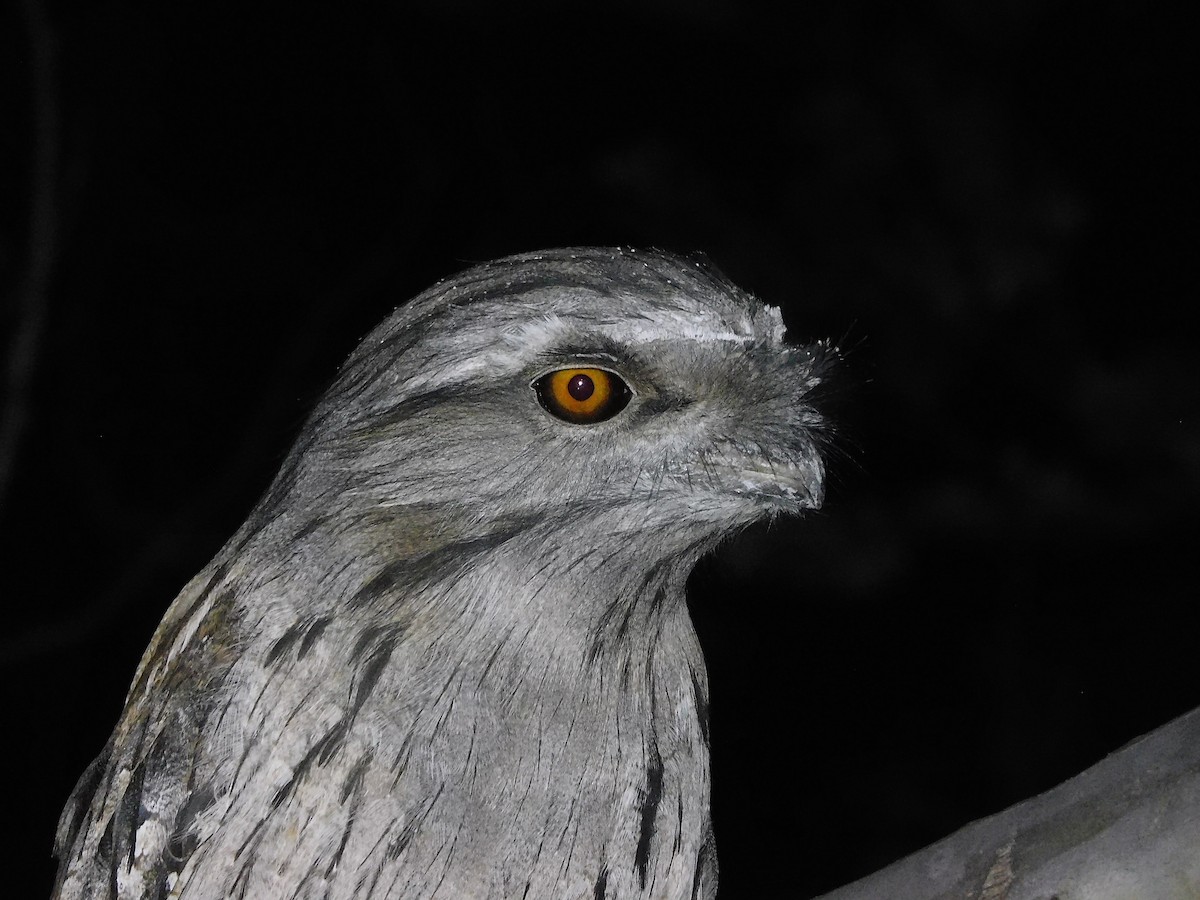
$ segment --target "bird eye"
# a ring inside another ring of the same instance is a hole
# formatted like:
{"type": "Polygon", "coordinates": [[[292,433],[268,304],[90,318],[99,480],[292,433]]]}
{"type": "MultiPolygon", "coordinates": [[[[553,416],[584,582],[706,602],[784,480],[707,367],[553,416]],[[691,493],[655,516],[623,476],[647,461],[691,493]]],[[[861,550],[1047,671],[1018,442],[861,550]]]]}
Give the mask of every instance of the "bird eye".
{"type": "Polygon", "coordinates": [[[542,406],[555,417],[574,424],[589,424],[604,421],[618,414],[629,403],[631,391],[625,382],[613,372],[596,368],[578,367],[557,370],[547,373],[534,382],[533,387],[542,406]]]}

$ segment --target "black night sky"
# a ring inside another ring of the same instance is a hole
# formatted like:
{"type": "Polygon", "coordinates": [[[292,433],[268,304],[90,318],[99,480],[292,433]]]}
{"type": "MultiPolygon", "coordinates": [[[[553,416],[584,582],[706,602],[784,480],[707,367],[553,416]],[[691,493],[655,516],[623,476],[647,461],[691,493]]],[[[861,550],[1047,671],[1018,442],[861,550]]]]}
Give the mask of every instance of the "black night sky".
{"type": "Polygon", "coordinates": [[[833,336],[847,352],[830,408],[841,430],[825,509],[807,518],[754,529],[702,563],[692,580],[691,605],[708,654],[713,694],[714,812],[724,898],[813,895],[859,877],[976,819],[1057,784],[1137,736],[1200,704],[1195,617],[1200,453],[1200,379],[1193,316],[1197,248],[1194,42],[1168,4],[849,2],[770,13],[731,1],[615,3],[570,13],[562,4],[83,4],[22,0],[0,6],[0,597],[0,694],[11,866],[6,896],[48,896],[54,822],[76,778],[106,740],[141,652],[172,597],[232,533],[265,487],[311,406],[359,338],[398,303],[476,260],[555,245],[622,244],[705,251],[734,281],[782,308],[796,340],[833,336]]]}

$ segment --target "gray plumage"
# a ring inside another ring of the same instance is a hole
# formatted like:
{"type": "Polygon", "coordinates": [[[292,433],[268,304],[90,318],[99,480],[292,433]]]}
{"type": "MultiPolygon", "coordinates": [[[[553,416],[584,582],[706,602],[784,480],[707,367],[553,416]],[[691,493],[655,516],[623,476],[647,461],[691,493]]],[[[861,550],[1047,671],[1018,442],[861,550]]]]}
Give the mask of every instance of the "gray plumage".
{"type": "Polygon", "coordinates": [[[786,346],[782,318],[699,261],[622,249],[576,249],[524,255],[480,265],[435,286],[403,306],[364,339],[313,413],[273,484],[238,532],[176,599],[146,650],[109,745],[81,779],[62,815],[57,838],[58,898],[622,898],[711,898],[716,892],[716,860],[710,823],[706,672],[684,599],[684,581],[699,557],[737,529],[763,517],[820,506],[822,420],[810,402],[831,355],[828,345],[786,346]],[[620,410],[591,424],[556,418],[541,393],[550,372],[576,368],[629,387],[620,410]]]}

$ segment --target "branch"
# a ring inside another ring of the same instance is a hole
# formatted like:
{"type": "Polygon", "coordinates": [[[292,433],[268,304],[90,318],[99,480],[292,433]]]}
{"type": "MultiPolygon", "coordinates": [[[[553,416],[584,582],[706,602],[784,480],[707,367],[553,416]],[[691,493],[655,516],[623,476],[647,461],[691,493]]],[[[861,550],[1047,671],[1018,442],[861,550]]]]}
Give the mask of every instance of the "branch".
{"type": "Polygon", "coordinates": [[[1197,900],[1200,896],[1200,708],[1123,747],[1083,773],[1048,792],[974,824],[866,878],[828,894],[819,900],[1110,900],[1197,900]]]}

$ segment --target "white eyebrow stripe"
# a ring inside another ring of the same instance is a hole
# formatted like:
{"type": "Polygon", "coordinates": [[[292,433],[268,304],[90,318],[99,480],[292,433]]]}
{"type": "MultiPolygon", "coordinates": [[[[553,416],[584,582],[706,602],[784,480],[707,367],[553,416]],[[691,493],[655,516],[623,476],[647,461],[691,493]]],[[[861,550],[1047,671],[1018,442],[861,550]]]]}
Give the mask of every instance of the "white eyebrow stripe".
{"type": "MultiPolygon", "coordinates": [[[[588,331],[619,343],[633,345],[670,340],[688,340],[700,343],[734,343],[744,345],[765,339],[775,343],[782,342],[785,330],[778,307],[763,307],[764,314],[754,324],[747,320],[743,329],[733,330],[729,328],[714,331],[712,320],[679,313],[665,312],[655,319],[627,320],[590,325],[588,331]]],[[[578,332],[556,315],[551,314],[536,321],[522,324],[505,332],[503,341],[516,347],[541,349],[575,338],[578,332]]],[[[734,323],[734,328],[744,323],[734,323]]]]}
{"type": "Polygon", "coordinates": [[[502,342],[519,351],[531,349],[537,351],[563,341],[571,332],[570,326],[555,314],[549,314],[541,318],[506,329],[502,334],[502,342]]]}
{"type": "MultiPolygon", "coordinates": [[[[482,372],[510,369],[517,360],[531,358],[541,352],[568,343],[577,343],[581,337],[580,330],[555,313],[549,313],[534,320],[510,326],[502,331],[500,340],[484,351],[459,360],[455,365],[433,372],[416,373],[399,386],[401,394],[408,395],[462,382],[482,372]]],[[[712,331],[713,318],[705,319],[678,311],[663,311],[657,318],[605,322],[587,325],[587,332],[621,344],[634,346],[663,341],[689,340],[701,344],[732,344],[744,346],[763,340],[781,344],[785,330],[779,308],[767,306],[751,321],[748,316],[744,321],[746,333],[727,329],[712,331]]],[[[725,323],[736,328],[744,322],[725,323]]]]}
{"type": "Polygon", "coordinates": [[[605,337],[627,344],[647,343],[666,340],[689,340],[700,343],[732,342],[742,344],[753,343],[754,337],[729,331],[716,332],[696,326],[686,328],[674,327],[665,327],[657,323],[648,323],[630,328],[626,327],[596,328],[597,332],[605,337]]]}

